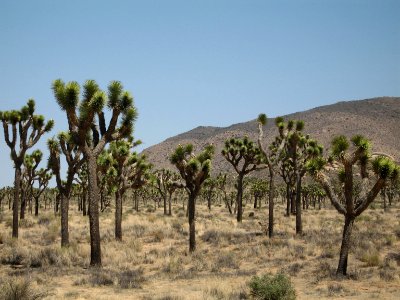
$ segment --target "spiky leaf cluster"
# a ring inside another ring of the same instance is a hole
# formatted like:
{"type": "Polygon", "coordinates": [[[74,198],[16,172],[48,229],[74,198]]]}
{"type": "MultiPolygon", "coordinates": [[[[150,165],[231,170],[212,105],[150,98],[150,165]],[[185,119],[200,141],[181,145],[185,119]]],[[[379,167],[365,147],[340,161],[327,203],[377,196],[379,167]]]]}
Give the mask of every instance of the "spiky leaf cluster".
{"type": "Polygon", "coordinates": [[[170,162],[176,166],[181,176],[186,183],[186,187],[192,192],[198,193],[203,182],[210,176],[211,170],[211,163],[212,157],[214,153],[214,147],[211,145],[206,146],[203,151],[196,155],[193,152],[193,144],[188,144],[186,145],[179,145],[175,150],[170,157],[170,162]]]}
{"type": "Polygon", "coordinates": [[[250,140],[246,137],[242,139],[238,138],[232,138],[225,141],[225,146],[221,153],[230,163],[238,168],[239,164],[242,162],[244,167],[247,168],[249,165],[251,168],[255,168],[264,162],[264,158],[263,154],[258,146],[254,142],[250,140]]]}

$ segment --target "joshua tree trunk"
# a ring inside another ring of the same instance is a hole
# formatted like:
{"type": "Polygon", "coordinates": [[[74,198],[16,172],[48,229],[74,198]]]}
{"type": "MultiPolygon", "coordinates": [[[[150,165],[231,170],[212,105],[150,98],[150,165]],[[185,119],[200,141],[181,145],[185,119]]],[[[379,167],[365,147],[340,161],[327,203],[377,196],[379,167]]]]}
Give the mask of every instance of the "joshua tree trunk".
{"type": "Polygon", "coordinates": [[[347,273],[347,268],[348,254],[349,252],[351,235],[354,222],[354,218],[347,216],[345,218],[345,225],[344,225],[342,241],[340,255],[337,271],[336,273],[339,275],[346,275],[347,273]]]}
{"type": "Polygon", "coordinates": [[[35,216],[38,216],[39,212],[39,197],[36,197],[35,195],[35,216]]]}
{"type": "Polygon", "coordinates": [[[97,183],[97,176],[96,174],[97,170],[97,166],[96,157],[92,155],[87,155],[88,169],[88,175],[89,183],[88,187],[89,205],[89,221],[90,229],[91,257],[90,266],[101,266],[101,251],[100,242],[99,219],[99,209],[98,205],[99,195],[97,183]]]}
{"type": "Polygon", "coordinates": [[[26,204],[26,200],[27,194],[24,192],[22,192],[21,195],[21,202],[20,215],[20,219],[25,219],[25,214],[26,204]]]}
{"type": "Polygon", "coordinates": [[[86,202],[87,196],[87,191],[84,189],[82,193],[82,212],[83,216],[86,216],[87,214],[86,202]]]}
{"type": "Polygon", "coordinates": [[[68,247],[69,245],[69,227],[68,223],[69,205],[69,197],[65,195],[62,193],[60,193],[61,207],[61,247],[68,247]]]}
{"type": "Polygon", "coordinates": [[[196,248],[195,229],[195,201],[196,195],[190,192],[189,197],[188,210],[189,230],[189,252],[194,252],[196,248]]]}
{"type": "Polygon", "coordinates": [[[15,181],[14,192],[13,213],[13,220],[12,237],[14,238],[18,238],[18,234],[19,222],[18,218],[19,216],[19,202],[21,183],[21,166],[16,164],[15,169],[15,181]]]}
{"type": "Polygon", "coordinates": [[[168,201],[168,215],[170,216],[172,215],[172,211],[171,207],[172,203],[171,205],[172,199],[171,200],[172,196],[173,195],[169,194],[168,201]]]}
{"type": "Polygon", "coordinates": [[[115,238],[120,241],[122,241],[122,196],[121,191],[118,190],[115,194],[116,198],[115,215],[115,238]]]}
{"type": "Polygon", "coordinates": [[[302,210],[301,188],[301,186],[302,176],[299,174],[297,174],[297,178],[296,180],[297,184],[296,189],[296,234],[302,234],[302,220],[301,216],[302,210]]]}
{"type": "Polygon", "coordinates": [[[291,208],[291,203],[290,188],[289,184],[286,184],[286,199],[287,203],[286,210],[286,216],[288,217],[290,216],[291,208]]]}
{"type": "Polygon", "coordinates": [[[241,174],[238,175],[237,188],[238,188],[237,195],[236,204],[237,202],[237,222],[242,222],[243,208],[242,198],[243,196],[243,177],[245,177],[241,174]]]}
{"type": "Polygon", "coordinates": [[[296,214],[296,194],[292,189],[291,187],[290,197],[291,199],[290,198],[291,204],[291,214],[294,215],[296,214]]]}
{"type": "Polygon", "coordinates": [[[164,215],[167,215],[167,196],[166,192],[163,196],[163,201],[164,215]]]}
{"type": "Polygon", "coordinates": [[[269,188],[270,186],[269,193],[269,214],[268,231],[268,235],[270,239],[273,235],[274,219],[274,188],[275,190],[274,181],[274,174],[272,168],[269,168],[270,172],[269,171],[270,175],[269,188]]]}

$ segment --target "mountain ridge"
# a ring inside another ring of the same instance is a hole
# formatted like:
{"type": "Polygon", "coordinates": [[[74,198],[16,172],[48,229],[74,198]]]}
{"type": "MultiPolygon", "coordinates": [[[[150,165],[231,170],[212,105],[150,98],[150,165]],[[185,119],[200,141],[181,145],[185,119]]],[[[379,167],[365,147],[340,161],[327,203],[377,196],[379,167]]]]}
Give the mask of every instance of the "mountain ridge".
{"type": "MultiPolygon", "coordinates": [[[[362,134],[371,140],[374,151],[385,152],[400,160],[400,132],[399,128],[400,116],[400,97],[392,97],[387,96],[359,100],[341,101],[333,104],[320,106],[303,111],[296,112],[281,116],[286,119],[305,120],[305,132],[323,144],[325,148],[329,148],[329,144],[333,136],[343,134],[350,137],[356,134],[362,134]]],[[[258,135],[256,118],[252,120],[233,124],[226,127],[206,126],[199,126],[183,133],[168,138],[162,142],[142,150],[148,157],[150,162],[154,164],[155,168],[164,168],[173,169],[168,160],[169,156],[178,144],[192,143],[197,150],[210,143],[216,145],[216,152],[213,164],[215,171],[231,171],[230,166],[220,154],[225,140],[231,137],[240,137],[247,136],[251,139],[256,140],[258,135]]],[[[274,118],[269,118],[265,130],[266,143],[270,143],[277,133],[274,123],[274,118]]]]}

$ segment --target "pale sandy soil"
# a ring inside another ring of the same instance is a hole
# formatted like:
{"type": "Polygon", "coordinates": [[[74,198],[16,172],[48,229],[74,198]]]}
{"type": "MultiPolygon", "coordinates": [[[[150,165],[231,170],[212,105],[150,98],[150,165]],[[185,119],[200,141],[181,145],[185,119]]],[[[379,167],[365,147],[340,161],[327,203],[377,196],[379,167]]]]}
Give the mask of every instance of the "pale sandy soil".
{"type": "Polygon", "coordinates": [[[214,206],[210,213],[203,204],[198,204],[197,231],[198,250],[192,255],[188,255],[188,227],[184,212],[177,206],[172,217],[163,216],[161,208],[154,212],[134,212],[125,206],[123,225],[123,242],[114,241],[113,210],[101,215],[103,270],[89,269],[88,219],[77,213],[74,206],[71,212],[70,233],[71,248],[60,250],[59,222],[52,212],[43,212],[39,219],[29,215],[22,227],[19,242],[11,241],[10,212],[6,211],[1,218],[0,229],[0,285],[19,278],[28,278],[32,284],[32,291],[46,293],[48,299],[240,299],[249,293],[247,285],[252,276],[269,272],[273,273],[282,272],[290,276],[299,299],[400,299],[400,204],[398,203],[384,213],[379,204],[375,204],[376,209],[368,209],[356,224],[353,234],[354,245],[349,260],[349,277],[341,279],[334,276],[339,253],[343,218],[328,206],[320,211],[312,209],[304,212],[304,237],[294,237],[294,217],[283,217],[284,207],[280,203],[276,208],[276,237],[272,239],[266,237],[262,226],[267,216],[267,209],[255,210],[255,218],[249,218],[250,206],[246,207],[243,224],[237,224],[234,217],[229,215],[224,207],[214,206]]]}

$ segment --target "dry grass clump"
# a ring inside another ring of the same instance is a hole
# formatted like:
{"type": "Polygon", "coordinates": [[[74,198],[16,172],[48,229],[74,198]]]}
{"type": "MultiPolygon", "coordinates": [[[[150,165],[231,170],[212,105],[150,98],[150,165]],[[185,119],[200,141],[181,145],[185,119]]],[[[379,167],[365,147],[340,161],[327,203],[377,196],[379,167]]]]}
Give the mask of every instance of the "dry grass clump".
{"type": "Polygon", "coordinates": [[[379,253],[377,250],[369,250],[362,254],[362,255],[360,258],[359,257],[360,261],[364,262],[366,267],[374,267],[379,266],[381,265],[381,261],[379,253]]]}
{"type": "Polygon", "coordinates": [[[31,228],[35,225],[35,221],[33,219],[29,218],[23,218],[25,219],[20,219],[19,222],[19,227],[22,228],[31,228]]]}
{"type": "Polygon", "coordinates": [[[20,278],[16,277],[11,277],[4,283],[0,287],[0,299],[7,300],[34,300],[43,299],[49,295],[49,292],[45,291],[38,291],[38,288],[33,286],[31,279],[24,277],[20,278]]]}
{"type": "Polygon", "coordinates": [[[223,251],[225,252],[220,251],[213,262],[211,271],[214,272],[221,272],[221,270],[226,269],[239,269],[240,261],[239,263],[238,258],[234,253],[223,251]]]}

